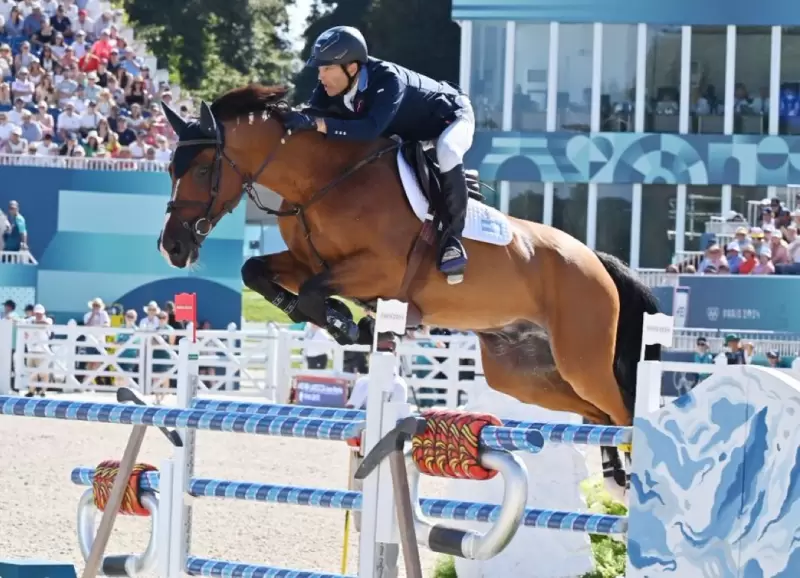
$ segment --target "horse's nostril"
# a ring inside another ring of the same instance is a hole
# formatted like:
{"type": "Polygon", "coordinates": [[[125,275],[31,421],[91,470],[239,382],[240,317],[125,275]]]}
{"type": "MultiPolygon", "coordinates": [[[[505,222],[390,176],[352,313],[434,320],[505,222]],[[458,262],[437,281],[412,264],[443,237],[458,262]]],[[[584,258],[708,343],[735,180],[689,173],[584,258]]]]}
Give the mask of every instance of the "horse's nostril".
{"type": "Polygon", "coordinates": [[[167,249],[170,254],[174,256],[178,256],[182,254],[182,246],[181,242],[176,240],[172,244],[172,246],[167,249]]]}

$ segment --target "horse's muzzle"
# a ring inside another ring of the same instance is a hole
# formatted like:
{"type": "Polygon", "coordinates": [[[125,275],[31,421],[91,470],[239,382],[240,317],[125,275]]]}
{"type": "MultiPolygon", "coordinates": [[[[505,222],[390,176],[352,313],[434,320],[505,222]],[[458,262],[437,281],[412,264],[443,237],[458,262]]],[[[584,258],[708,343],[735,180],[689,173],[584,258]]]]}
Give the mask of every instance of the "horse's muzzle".
{"type": "Polygon", "coordinates": [[[159,250],[168,262],[173,266],[179,268],[184,268],[192,264],[197,260],[199,253],[199,248],[192,240],[175,238],[169,234],[162,234],[159,238],[159,250]]]}

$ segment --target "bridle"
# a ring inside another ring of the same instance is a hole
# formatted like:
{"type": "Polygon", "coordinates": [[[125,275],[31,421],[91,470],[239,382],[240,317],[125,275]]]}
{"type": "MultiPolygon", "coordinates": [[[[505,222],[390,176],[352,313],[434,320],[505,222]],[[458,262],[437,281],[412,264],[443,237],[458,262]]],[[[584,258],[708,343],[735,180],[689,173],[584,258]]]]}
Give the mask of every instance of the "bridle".
{"type": "MultiPolygon", "coordinates": [[[[293,134],[285,129],[278,144],[265,158],[254,173],[250,174],[243,172],[225,151],[225,137],[223,127],[214,122],[215,138],[202,138],[178,141],[175,148],[191,146],[214,147],[214,158],[211,168],[211,181],[210,196],[207,202],[192,200],[175,200],[179,179],[174,179],[171,199],[167,204],[167,213],[173,213],[178,209],[200,205],[204,208],[205,213],[190,221],[177,217],[183,227],[190,232],[195,244],[199,246],[202,241],[225,215],[233,211],[239,199],[234,199],[223,204],[219,212],[213,216],[213,210],[220,192],[223,161],[227,163],[241,179],[243,184],[242,194],[246,194],[260,210],[277,217],[297,217],[312,253],[322,269],[328,271],[329,267],[314,245],[306,215],[308,209],[344,180],[360,169],[399,147],[399,143],[395,142],[372,153],[349,168],[317,191],[304,203],[291,203],[288,209],[282,210],[273,209],[264,205],[254,187],[259,177],[276,157],[279,150],[293,134]]],[[[267,119],[277,110],[289,106],[284,100],[268,105],[265,113],[267,119]]],[[[170,174],[174,170],[171,163],[170,174]]]]}

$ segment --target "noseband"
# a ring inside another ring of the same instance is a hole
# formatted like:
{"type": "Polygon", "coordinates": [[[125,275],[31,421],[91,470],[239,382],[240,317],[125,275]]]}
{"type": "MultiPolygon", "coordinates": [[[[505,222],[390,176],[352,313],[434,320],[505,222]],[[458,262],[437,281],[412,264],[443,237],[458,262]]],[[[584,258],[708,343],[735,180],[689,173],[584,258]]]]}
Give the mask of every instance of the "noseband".
{"type": "MultiPolygon", "coordinates": [[[[296,216],[299,220],[305,237],[313,254],[321,268],[327,270],[329,267],[316,248],[311,237],[311,232],[306,216],[307,209],[324,197],[327,193],[355,172],[386,154],[397,149],[401,144],[395,142],[372,153],[349,168],[316,192],[304,204],[292,203],[287,210],[275,210],[263,204],[254,186],[258,178],[272,161],[280,148],[293,133],[285,129],[278,144],[265,158],[255,173],[251,175],[241,171],[234,161],[225,153],[225,141],[223,128],[220,123],[215,123],[216,138],[206,138],[178,141],[175,147],[193,146],[214,147],[214,159],[211,170],[212,183],[209,201],[175,200],[178,180],[174,183],[171,200],[167,204],[167,213],[171,213],[180,208],[201,205],[206,213],[189,222],[178,217],[183,227],[191,233],[195,243],[199,245],[223,216],[232,212],[238,200],[224,203],[217,215],[213,215],[214,206],[219,195],[222,172],[222,161],[226,161],[242,180],[243,186],[242,194],[246,194],[260,210],[277,217],[296,216]]],[[[280,104],[273,105],[265,112],[269,116],[280,104]]]]}

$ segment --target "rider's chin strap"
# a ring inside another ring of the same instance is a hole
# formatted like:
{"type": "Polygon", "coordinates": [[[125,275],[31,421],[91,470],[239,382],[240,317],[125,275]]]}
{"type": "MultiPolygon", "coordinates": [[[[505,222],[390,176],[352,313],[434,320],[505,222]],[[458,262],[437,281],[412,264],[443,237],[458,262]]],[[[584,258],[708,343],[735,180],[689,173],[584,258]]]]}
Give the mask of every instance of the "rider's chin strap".
{"type": "Polygon", "coordinates": [[[336,95],[339,96],[343,96],[347,94],[353,87],[356,82],[358,82],[359,75],[361,71],[361,65],[359,64],[355,73],[351,75],[346,68],[352,63],[347,64],[341,64],[340,66],[345,75],[348,79],[348,83],[345,89],[336,95]]]}

